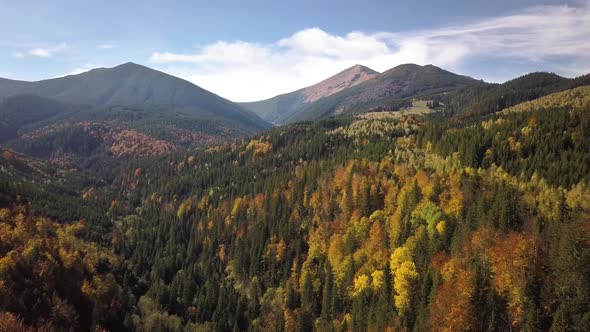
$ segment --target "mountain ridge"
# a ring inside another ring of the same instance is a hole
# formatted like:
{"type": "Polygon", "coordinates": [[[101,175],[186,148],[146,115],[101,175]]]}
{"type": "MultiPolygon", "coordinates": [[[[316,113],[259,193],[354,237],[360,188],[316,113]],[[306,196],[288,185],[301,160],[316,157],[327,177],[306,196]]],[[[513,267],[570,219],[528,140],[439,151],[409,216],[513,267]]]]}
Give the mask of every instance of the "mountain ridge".
{"type": "Polygon", "coordinates": [[[444,93],[482,82],[467,76],[456,74],[433,65],[402,64],[388,70],[369,80],[321,99],[308,105],[284,120],[286,122],[292,122],[318,119],[327,116],[365,111],[372,108],[390,108],[406,99],[420,97],[429,97],[436,94],[444,93]]]}
{"type": "Polygon", "coordinates": [[[281,123],[282,119],[290,117],[294,112],[308,104],[312,103],[320,99],[362,83],[373,78],[380,73],[361,64],[357,64],[315,84],[290,92],[278,95],[271,98],[259,101],[238,103],[257,114],[265,120],[277,124],[281,123]]]}

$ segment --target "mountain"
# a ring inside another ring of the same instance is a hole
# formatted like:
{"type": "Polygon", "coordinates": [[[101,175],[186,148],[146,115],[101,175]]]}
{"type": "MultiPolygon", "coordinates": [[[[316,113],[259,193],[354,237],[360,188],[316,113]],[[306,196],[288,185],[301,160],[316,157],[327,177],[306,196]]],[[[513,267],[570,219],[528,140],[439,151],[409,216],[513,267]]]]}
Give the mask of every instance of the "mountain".
{"type": "Polygon", "coordinates": [[[314,120],[332,115],[356,113],[366,111],[372,108],[390,108],[406,100],[414,98],[427,98],[437,94],[445,93],[481,82],[472,78],[452,73],[432,65],[421,66],[414,64],[404,64],[393,68],[376,76],[372,79],[316,101],[308,105],[284,119],[284,122],[290,122],[308,120],[314,120]]]}
{"type": "Polygon", "coordinates": [[[326,97],[362,83],[377,76],[379,73],[369,68],[359,65],[355,65],[317,84],[288,93],[276,96],[272,98],[265,100],[253,102],[239,103],[244,107],[252,111],[257,114],[266,121],[277,124],[283,123],[285,119],[290,117],[299,110],[321,98],[326,97]]]}
{"type": "Polygon", "coordinates": [[[282,124],[299,121],[319,119],[328,116],[346,113],[355,113],[368,110],[372,108],[390,108],[414,97],[429,97],[433,95],[456,90],[460,88],[477,84],[481,82],[465,76],[455,74],[432,65],[421,66],[414,64],[403,64],[380,74],[366,67],[357,65],[313,86],[282,95],[267,100],[240,104],[246,108],[256,113],[266,120],[276,124],[282,124]]]}
{"type": "Polygon", "coordinates": [[[253,113],[232,102],[179,78],[133,63],[127,63],[116,67],[95,69],[85,73],[35,82],[30,82],[0,79],[0,142],[8,143],[15,150],[43,158],[59,158],[75,156],[86,158],[105,153],[115,156],[131,155],[140,156],[163,154],[181,147],[210,145],[222,143],[268,129],[270,125],[253,113]]]}
{"type": "Polygon", "coordinates": [[[104,68],[94,69],[81,74],[34,82],[29,82],[0,79],[0,99],[13,95],[20,94],[36,95],[65,103],[98,107],[119,106],[172,113],[180,112],[203,119],[222,120],[250,132],[261,130],[267,127],[259,118],[235,104],[187,81],[140,65],[129,62],[112,68],[104,68]]]}

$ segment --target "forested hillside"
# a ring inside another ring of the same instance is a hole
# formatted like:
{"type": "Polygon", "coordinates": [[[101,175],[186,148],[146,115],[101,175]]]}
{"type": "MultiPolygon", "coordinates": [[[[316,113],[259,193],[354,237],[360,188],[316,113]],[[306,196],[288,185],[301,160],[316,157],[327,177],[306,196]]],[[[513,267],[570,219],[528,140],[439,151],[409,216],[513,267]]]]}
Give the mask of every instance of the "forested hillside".
{"type": "Polygon", "coordinates": [[[194,146],[208,146],[220,144],[269,129],[271,125],[240,106],[182,79],[134,63],[127,63],[111,68],[99,68],[81,74],[34,82],[0,79],[0,143],[30,156],[88,167],[96,160],[115,159],[128,156],[137,157],[160,155],[194,146]]]}
{"type": "Polygon", "coordinates": [[[21,177],[2,177],[5,209],[1,210],[0,275],[0,324],[18,330],[26,327],[158,331],[202,330],[341,331],[470,331],[544,330],[559,331],[586,331],[590,329],[590,177],[590,90],[587,86],[554,94],[498,112],[458,119],[439,111],[430,114],[380,113],[336,117],[278,127],[260,135],[232,143],[153,156],[126,159],[109,172],[96,173],[97,179],[84,183],[64,169],[58,176],[46,174],[39,161],[4,152],[1,170],[21,177]],[[54,194],[72,199],[67,216],[51,207],[54,194]],[[43,196],[35,188],[33,183],[42,183],[43,196]],[[48,215],[61,223],[48,221],[48,215]]]}
{"type": "Polygon", "coordinates": [[[590,75],[585,75],[572,79],[562,77],[553,73],[535,72],[514,79],[501,84],[490,84],[481,82],[477,84],[463,88],[441,96],[441,100],[445,104],[448,113],[461,114],[461,118],[467,118],[490,114],[520,103],[538,98],[548,94],[590,84],[590,75]]]}

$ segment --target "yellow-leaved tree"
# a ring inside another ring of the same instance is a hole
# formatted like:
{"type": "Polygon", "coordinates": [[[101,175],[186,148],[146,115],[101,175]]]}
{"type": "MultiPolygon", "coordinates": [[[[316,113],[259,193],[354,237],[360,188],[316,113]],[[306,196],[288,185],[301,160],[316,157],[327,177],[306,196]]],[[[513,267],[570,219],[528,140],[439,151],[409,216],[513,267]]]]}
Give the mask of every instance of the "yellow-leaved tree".
{"type": "Polygon", "coordinates": [[[400,316],[404,316],[409,308],[411,303],[411,297],[415,281],[418,276],[415,265],[412,261],[404,261],[396,271],[394,275],[394,289],[396,294],[394,296],[394,302],[400,316]]]}
{"type": "Polygon", "coordinates": [[[400,316],[404,316],[409,308],[411,303],[411,297],[415,282],[418,276],[414,262],[412,260],[410,249],[406,246],[395,248],[390,260],[390,267],[393,278],[393,284],[395,293],[394,298],[394,302],[400,316]]]}
{"type": "Polygon", "coordinates": [[[493,286],[500,294],[504,294],[507,298],[508,302],[508,310],[512,326],[517,329],[521,326],[524,318],[524,306],[526,299],[527,274],[531,273],[530,268],[533,263],[538,252],[537,245],[537,241],[531,236],[527,236],[520,233],[511,233],[505,236],[498,237],[491,249],[491,270],[494,275],[492,282],[493,286]]]}

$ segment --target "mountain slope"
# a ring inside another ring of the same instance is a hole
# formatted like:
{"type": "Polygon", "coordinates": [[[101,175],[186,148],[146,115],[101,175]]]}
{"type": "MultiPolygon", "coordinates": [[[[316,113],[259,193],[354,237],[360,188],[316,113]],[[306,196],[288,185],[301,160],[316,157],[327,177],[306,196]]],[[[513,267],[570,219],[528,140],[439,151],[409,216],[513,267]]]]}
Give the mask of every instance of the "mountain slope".
{"type": "Polygon", "coordinates": [[[46,98],[35,95],[28,95],[20,94],[8,97],[0,102],[0,142],[6,141],[12,139],[17,138],[19,130],[24,127],[29,125],[36,124],[60,114],[68,114],[78,107],[62,103],[46,98]]]}
{"type": "Polygon", "coordinates": [[[29,82],[0,79],[0,143],[7,143],[12,149],[40,158],[48,158],[68,163],[74,161],[85,165],[97,157],[146,156],[165,154],[183,147],[219,144],[262,131],[271,126],[253,113],[230,101],[222,98],[189,82],[131,62],[116,67],[95,69],[82,74],[35,82],[29,82]]]}
{"type": "Polygon", "coordinates": [[[185,80],[133,63],[126,63],[113,68],[98,68],[82,74],[34,82],[29,82],[0,79],[0,98],[4,98],[18,94],[30,94],[53,99],[59,102],[96,107],[105,107],[120,106],[172,113],[173,111],[180,112],[203,119],[220,120],[251,133],[267,128],[266,124],[258,117],[232,102],[220,97],[185,80]]]}
{"type": "Polygon", "coordinates": [[[432,65],[423,66],[412,64],[405,64],[393,68],[367,81],[324,98],[318,100],[301,109],[296,113],[284,120],[290,122],[306,120],[313,120],[333,115],[347,113],[355,113],[376,107],[388,107],[404,99],[438,94],[458,89],[467,86],[477,84],[479,81],[469,77],[455,74],[432,65]]]}
{"type": "Polygon", "coordinates": [[[444,157],[452,157],[462,161],[464,165],[475,169],[499,166],[504,170],[516,176],[523,176],[528,179],[543,177],[547,183],[568,188],[581,182],[590,180],[590,146],[587,144],[590,126],[590,86],[582,86],[577,88],[566,90],[521,103],[485,117],[477,116],[467,125],[450,121],[434,122],[424,128],[417,140],[444,157]]]}
{"type": "Polygon", "coordinates": [[[575,78],[568,78],[562,77],[553,73],[541,72],[533,72],[511,80],[501,84],[491,84],[482,82],[478,84],[466,87],[445,95],[441,96],[441,100],[445,105],[445,109],[450,113],[456,114],[461,118],[469,118],[493,113],[514,105],[553,93],[581,86],[590,84],[590,75],[586,75],[575,78]]]}
{"type": "Polygon", "coordinates": [[[283,123],[285,119],[290,117],[300,109],[321,98],[326,97],[343,90],[362,83],[378,75],[378,72],[366,67],[359,65],[355,65],[321,82],[311,86],[265,100],[253,102],[239,103],[244,107],[254,112],[267,121],[278,124],[283,123]]]}

